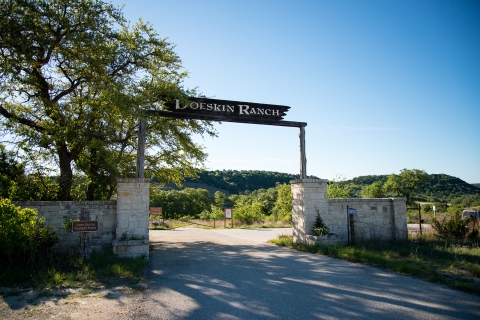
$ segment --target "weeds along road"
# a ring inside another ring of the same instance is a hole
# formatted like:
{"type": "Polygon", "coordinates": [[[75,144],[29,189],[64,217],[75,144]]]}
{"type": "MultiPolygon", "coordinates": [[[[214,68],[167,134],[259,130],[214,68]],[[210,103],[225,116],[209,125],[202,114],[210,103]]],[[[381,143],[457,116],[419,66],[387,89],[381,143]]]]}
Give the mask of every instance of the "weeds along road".
{"type": "Polygon", "coordinates": [[[130,315],[136,319],[345,319],[480,319],[480,297],[452,290],[442,285],[433,284],[374,268],[321,256],[294,251],[262,242],[279,234],[287,234],[288,230],[265,229],[245,230],[211,230],[182,228],[172,231],[150,231],[150,237],[153,248],[148,268],[148,287],[144,292],[143,297],[130,315]]]}

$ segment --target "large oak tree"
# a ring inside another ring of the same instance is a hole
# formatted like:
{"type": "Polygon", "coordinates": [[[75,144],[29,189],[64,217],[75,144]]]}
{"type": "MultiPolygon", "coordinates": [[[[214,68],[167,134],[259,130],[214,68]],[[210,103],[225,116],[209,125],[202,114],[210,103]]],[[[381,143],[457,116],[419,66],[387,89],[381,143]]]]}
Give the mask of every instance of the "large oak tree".
{"type": "MultiPolygon", "coordinates": [[[[86,197],[90,199],[109,199],[117,178],[133,176],[138,120],[145,109],[162,110],[163,104],[174,98],[186,99],[195,93],[182,87],[182,81],[187,75],[173,49],[173,45],[158,36],[151,26],[140,21],[131,26],[124,18],[121,10],[100,0],[0,0],[0,125],[9,136],[14,138],[15,146],[25,154],[33,155],[44,163],[53,163],[59,172],[59,200],[71,200],[74,173],[82,173],[87,184],[86,197]]],[[[215,134],[209,122],[160,118],[147,118],[147,143],[146,170],[161,180],[178,182],[184,175],[192,175],[196,167],[203,162],[206,156],[201,147],[192,142],[191,134],[215,134]]]]}

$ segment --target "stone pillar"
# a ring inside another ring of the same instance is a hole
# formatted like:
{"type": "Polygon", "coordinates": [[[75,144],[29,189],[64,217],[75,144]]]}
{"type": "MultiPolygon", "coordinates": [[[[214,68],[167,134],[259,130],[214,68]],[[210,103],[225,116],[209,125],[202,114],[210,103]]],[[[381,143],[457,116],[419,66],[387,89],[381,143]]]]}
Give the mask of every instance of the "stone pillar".
{"type": "Polygon", "coordinates": [[[406,206],[406,198],[392,198],[393,205],[394,225],[394,232],[396,232],[395,239],[398,240],[407,240],[408,238],[407,218],[406,211],[407,211],[406,206]]]}
{"type": "Polygon", "coordinates": [[[117,212],[116,235],[113,245],[113,250],[115,254],[125,257],[139,257],[144,256],[148,258],[149,254],[149,231],[148,226],[149,220],[149,197],[150,179],[119,179],[117,182],[117,212]]]}
{"type": "Polygon", "coordinates": [[[316,216],[318,211],[323,218],[328,214],[327,195],[327,179],[301,179],[290,181],[292,192],[292,215],[293,237],[293,241],[305,243],[306,241],[306,235],[311,235],[316,216]]]}

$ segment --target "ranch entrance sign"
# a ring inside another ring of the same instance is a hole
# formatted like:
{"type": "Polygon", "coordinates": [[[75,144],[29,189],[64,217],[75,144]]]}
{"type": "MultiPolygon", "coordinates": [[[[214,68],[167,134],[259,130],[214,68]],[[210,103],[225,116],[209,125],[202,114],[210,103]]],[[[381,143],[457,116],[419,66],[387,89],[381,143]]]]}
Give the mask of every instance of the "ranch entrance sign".
{"type": "MultiPolygon", "coordinates": [[[[300,130],[300,179],[306,179],[305,130],[307,123],[301,122],[284,121],[283,119],[290,107],[286,106],[234,101],[203,98],[189,98],[189,101],[183,102],[179,99],[173,99],[173,101],[166,103],[167,111],[148,110],[144,111],[146,116],[158,116],[182,119],[191,119],[215,121],[243,123],[278,126],[293,127],[298,127],[300,130]]],[[[146,123],[145,119],[141,119],[138,135],[137,172],[137,178],[144,178],[144,154],[146,131],[146,123]]]]}

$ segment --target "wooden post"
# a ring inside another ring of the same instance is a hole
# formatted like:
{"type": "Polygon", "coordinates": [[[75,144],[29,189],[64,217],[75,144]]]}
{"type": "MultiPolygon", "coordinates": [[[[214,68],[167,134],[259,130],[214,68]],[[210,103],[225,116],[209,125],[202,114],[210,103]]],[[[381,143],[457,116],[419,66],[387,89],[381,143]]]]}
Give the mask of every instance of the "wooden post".
{"type": "MultiPolygon", "coordinates": [[[[80,235],[80,243],[79,252],[80,256],[84,259],[88,259],[90,256],[90,236],[88,232],[81,232],[80,235]]],[[[90,221],[90,214],[89,210],[85,208],[81,208],[80,219],[80,221],[90,221]]]]}
{"type": "Polygon", "coordinates": [[[143,116],[140,120],[139,125],[138,136],[137,157],[136,172],[136,176],[139,180],[144,178],[144,161],[145,155],[146,133],[146,121],[144,117],[143,116]]]}
{"type": "Polygon", "coordinates": [[[349,205],[347,205],[347,243],[349,246],[350,242],[350,233],[349,218],[349,205]]]}
{"type": "Polygon", "coordinates": [[[422,230],[421,215],[421,207],[419,202],[418,205],[418,211],[419,227],[419,234],[422,235],[422,230]]]}
{"type": "Polygon", "coordinates": [[[300,179],[305,179],[307,178],[306,165],[307,164],[305,148],[305,127],[301,125],[300,130],[300,135],[299,133],[300,141],[300,179]]]}
{"type": "Polygon", "coordinates": [[[349,216],[350,231],[350,235],[351,241],[350,241],[352,245],[355,245],[355,234],[354,219],[354,215],[352,214],[347,215],[349,216]]]}

